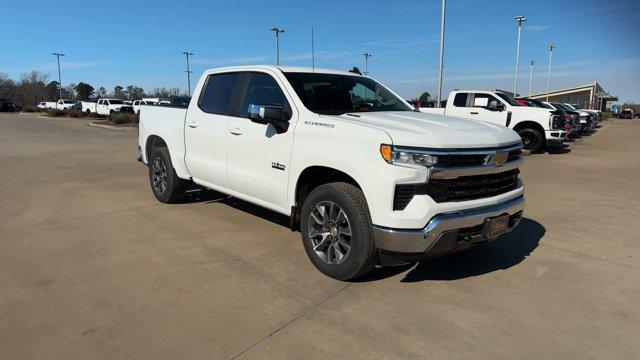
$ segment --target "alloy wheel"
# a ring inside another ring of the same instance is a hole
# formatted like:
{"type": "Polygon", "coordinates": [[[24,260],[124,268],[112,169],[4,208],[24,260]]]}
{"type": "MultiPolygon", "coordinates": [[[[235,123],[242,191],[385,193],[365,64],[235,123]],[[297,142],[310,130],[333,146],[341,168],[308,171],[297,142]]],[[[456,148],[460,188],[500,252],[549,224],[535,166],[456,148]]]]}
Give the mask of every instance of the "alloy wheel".
{"type": "Polygon", "coordinates": [[[156,194],[161,195],[165,193],[168,186],[167,182],[168,176],[165,164],[160,157],[155,157],[152,163],[152,183],[154,190],[156,194]]]}
{"type": "Polygon", "coordinates": [[[349,254],[352,242],[352,236],[350,224],[346,214],[336,203],[329,201],[323,201],[318,203],[310,214],[308,221],[309,237],[312,247],[318,257],[324,262],[328,264],[339,264],[345,261],[349,254]]]}

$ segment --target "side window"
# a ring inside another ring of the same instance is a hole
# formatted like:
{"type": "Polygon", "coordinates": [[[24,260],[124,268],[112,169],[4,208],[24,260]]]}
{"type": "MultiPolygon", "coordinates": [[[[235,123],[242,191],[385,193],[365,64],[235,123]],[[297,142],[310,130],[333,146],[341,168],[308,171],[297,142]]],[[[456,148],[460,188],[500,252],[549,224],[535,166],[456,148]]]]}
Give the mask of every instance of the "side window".
{"type": "Polygon", "coordinates": [[[108,105],[106,106],[110,105],[110,102],[108,100],[104,100],[104,105],[108,105]]]}
{"type": "Polygon", "coordinates": [[[453,105],[456,107],[466,107],[467,105],[467,103],[468,93],[457,93],[455,96],[453,105]]]}
{"type": "Polygon", "coordinates": [[[242,78],[240,73],[224,73],[210,76],[200,100],[199,107],[204,111],[209,113],[233,116],[237,110],[233,108],[232,100],[235,92],[236,92],[242,78]]]}
{"type": "Polygon", "coordinates": [[[495,102],[499,104],[501,103],[497,98],[492,95],[488,94],[478,93],[474,96],[472,107],[487,108],[488,108],[490,103],[495,101],[495,102]]]}
{"type": "Polygon", "coordinates": [[[240,109],[240,116],[244,117],[248,117],[249,113],[249,109],[251,105],[264,105],[279,106],[283,108],[284,116],[285,120],[289,120],[291,116],[291,109],[281,88],[273,77],[264,73],[251,73],[246,88],[243,100],[240,109]]]}

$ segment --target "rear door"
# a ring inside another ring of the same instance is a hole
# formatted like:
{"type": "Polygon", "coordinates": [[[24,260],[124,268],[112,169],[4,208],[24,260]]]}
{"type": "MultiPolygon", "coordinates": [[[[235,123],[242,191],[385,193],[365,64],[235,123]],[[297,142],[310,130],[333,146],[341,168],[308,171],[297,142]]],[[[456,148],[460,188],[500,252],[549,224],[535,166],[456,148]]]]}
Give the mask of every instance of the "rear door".
{"type": "Polygon", "coordinates": [[[196,104],[189,106],[185,123],[185,162],[191,175],[196,182],[205,184],[214,188],[229,189],[226,166],[227,160],[227,130],[229,121],[233,116],[237,116],[238,103],[246,74],[238,72],[210,74],[204,85],[196,104]]]}
{"type": "Polygon", "coordinates": [[[290,158],[293,141],[294,125],[297,118],[297,112],[292,110],[292,102],[288,95],[283,89],[283,83],[273,72],[250,72],[240,105],[238,117],[229,118],[229,130],[227,135],[228,163],[227,170],[231,189],[257,200],[267,206],[273,205],[287,212],[287,203],[288,176],[290,169],[290,158]],[[278,106],[283,108],[284,117],[290,124],[288,130],[278,134],[272,124],[268,125],[252,122],[249,117],[249,109],[251,105],[261,105],[278,106]]]}

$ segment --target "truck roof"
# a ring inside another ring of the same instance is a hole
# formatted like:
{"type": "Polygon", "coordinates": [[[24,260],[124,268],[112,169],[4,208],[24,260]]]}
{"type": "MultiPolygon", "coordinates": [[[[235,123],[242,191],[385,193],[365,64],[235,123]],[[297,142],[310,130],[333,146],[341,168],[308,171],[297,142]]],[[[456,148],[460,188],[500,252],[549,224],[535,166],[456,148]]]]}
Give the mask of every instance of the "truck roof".
{"type": "Polygon", "coordinates": [[[208,69],[207,72],[227,71],[228,70],[239,71],[262,70],[270,70],[274,71],[278,70],[284,72],[311,73],[322,73],[346,75],[358,75],[347,71],[342,71],[330,69],[321,68],[301,67],[283,66],[265,65],[247,65],[245,66],[236,66],[217,68],[208,69]]]}

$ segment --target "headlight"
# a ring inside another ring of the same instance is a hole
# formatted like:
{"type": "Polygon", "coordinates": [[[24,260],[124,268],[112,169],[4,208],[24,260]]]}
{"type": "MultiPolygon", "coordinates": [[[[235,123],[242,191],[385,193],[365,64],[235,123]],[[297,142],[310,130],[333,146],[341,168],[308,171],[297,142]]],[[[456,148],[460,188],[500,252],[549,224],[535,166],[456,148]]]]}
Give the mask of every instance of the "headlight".
{"type": "Polygon", "coordinates": [[[398,148],[383,143],[380,147],[380,152],[385,161],[391,164],[414,164],[429,167],[433,166],[437,164],[437,156],[427,154],[418,150],[414,150],[398,148]]]}

